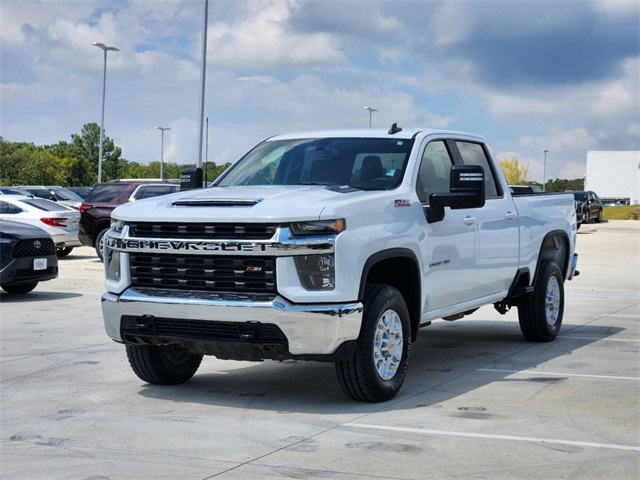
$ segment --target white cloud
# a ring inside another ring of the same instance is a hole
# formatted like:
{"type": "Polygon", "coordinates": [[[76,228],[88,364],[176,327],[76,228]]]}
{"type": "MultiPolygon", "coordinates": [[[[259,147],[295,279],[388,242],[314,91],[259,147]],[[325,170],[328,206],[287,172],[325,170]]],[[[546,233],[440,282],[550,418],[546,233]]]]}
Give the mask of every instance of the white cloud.
{"type": "Polygon", "coordinates": [[[335,40],[329,35],[321,33],[300,34],[287,32],[287,24],[296,2],[275,0],[261,3],[251,2],[244,4],[247,14],[230,23],[216,22],[209,28],[208,41],[208,58],[214,63],[234,68],[257,70],[263,68],[271,69],[281,66],[315,66],[345,62],[345,55],[337,48],[335,40]]]}

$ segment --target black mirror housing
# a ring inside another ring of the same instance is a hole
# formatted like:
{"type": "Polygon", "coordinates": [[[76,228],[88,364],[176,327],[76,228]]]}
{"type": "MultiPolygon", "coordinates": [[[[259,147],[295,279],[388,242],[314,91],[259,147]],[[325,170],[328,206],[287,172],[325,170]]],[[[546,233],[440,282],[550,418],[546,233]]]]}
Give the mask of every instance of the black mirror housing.
{"type": "Polygon", "coordinates": [[[479,208],[485,205],[484,173],[483,166],[473,165],[454,165],[451,167],[450,184],[450,189],[449,193],[431,193],[429,202],[431,207],[449,207],[453,209],[479,208]]]}

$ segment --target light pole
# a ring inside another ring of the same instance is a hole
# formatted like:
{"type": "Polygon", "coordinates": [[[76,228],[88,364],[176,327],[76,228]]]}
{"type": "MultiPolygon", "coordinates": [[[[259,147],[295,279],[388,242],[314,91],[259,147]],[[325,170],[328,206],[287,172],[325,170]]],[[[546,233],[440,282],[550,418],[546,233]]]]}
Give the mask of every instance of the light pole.
{"type": "Polygon", "coordinates": [[[91,44],[103,50],[104,54],[103,82],[102,101],[102,109],[100,130],[99,151],[98,174],[98,183],[101,183],[102,177],[103,146],[104,134],[104,114],[105,106],[106,84],[107,51],[119,51],[119,49],[115,47],[109,47],[102,43],[93,43],[91,44]]]}
{"type": "Polygon", "coordinates": [[[544,193],[546,190],[546,171],[547,153],[550,151],[546,149],[543,150],[544,155],[543,174],[543,185],[542,187],[544,193]]]}
{"type": "Polygon", "coordinates": [[[164,140],[164,131],[167,130],[171,130],[171,128],[167,127],[162,127],[158,126],[155,128],[161,130],[161,152],[160,173],[160,177],[162,181],[164,179],[163,174],[163,156],[164,146],[163,148],[164,140]]]}
{"type": "Polygon", "coordinates": [[[369,111],[369,128],[373,127],[372,126],[372,113],[378,111],[377,109],[367,106],[365,106],[364,109],[369,111]]]}

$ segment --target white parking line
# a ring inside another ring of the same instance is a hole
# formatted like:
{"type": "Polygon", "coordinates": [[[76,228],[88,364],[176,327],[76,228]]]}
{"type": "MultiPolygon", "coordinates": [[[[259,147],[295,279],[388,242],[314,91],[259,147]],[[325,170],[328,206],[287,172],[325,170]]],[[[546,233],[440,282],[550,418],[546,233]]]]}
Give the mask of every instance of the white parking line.
{"type": "Polygon", "coordinates": [[[578,340],[601,341],[608,341],[627,342],[631,342],[640,343],[640,340],[632,339],[621,339],[609,337],[589,337],[567,336],[560,336],[556,338],[559,340],[578,340]]]}
{"type": "Polygon", "coordinates": [[[619,445],[613,444],[574,441],[568,440],[502,435],[484,434],[478,433],[445,431],[415,428],[393,427],[376,425],[353,423],[347,423],[342,426],[344,427],[361,428],[366,429],[392,431],[417,434],[422,435],[434,435],[473,438],[527,442],[545,444],[553,444],[595,448],[600,448],[616,450],[636,451],[640,453],[640,447],[636,446],[619,445]]]}
{"type": "Polygon", "coordinates": [[[640,377],[627,377],[619,376],[599,375],[577,374],[566,373],[550,372],[545,372],[529,370],[516,370],[494,369],[477,369],[476,371],[492,372],[521,374],[534,376],[537,375],[544,375],[566,377],[574,377],[595,378],[602,379],[623,380],[640,381],[640,377]]]}

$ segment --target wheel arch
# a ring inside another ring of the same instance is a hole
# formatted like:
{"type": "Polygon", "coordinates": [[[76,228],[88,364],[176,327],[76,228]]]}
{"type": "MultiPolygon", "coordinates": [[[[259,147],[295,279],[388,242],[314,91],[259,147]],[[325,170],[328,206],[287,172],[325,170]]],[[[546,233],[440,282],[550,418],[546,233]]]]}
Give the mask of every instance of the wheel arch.
{"type": "Polygon", "coordinates": [[[365,263],[359,289],[359,299],[363,299],[367,284],[387,284],[393,286],[401,292],[408,307],[411,325],[412,341],[416,338],[420,322],[421,302],[421,284],[419,263],[415,254],[412,250],[404,248],[394,248],[378,252],[369,257],[365,263]]]}
{"type": "Polygon", "coordinates": [[[553,260],[559,267],[563,275],[563,278],[566,279],[568,274],[570,261],[570,242],[567,233],[561,230],[555,230],[547,234],[543,239],[538,257],[535,274],[532,280],[532,285],[540,273],[542,264],[549,260],[553,260]]]}
{"type": "Polygon", "coordinates": [[[109,229],[110,227],[111,221],[110,217],[108,217],[96,221],[93,226],[92,233],[92,237],[95,241],[96,236],[104,229],[109,229]]]}

